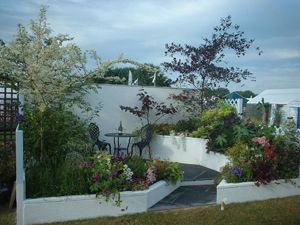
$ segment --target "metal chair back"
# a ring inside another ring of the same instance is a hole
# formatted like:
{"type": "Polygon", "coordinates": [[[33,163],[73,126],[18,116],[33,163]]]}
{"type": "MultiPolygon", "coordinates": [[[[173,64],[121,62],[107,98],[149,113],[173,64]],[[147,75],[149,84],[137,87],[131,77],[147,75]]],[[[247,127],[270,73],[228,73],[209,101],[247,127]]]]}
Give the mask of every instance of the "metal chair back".
{"type": "Polygon", "coordinates": [[[144,126],[141,129],[141,142],[144,142],[145,144],[149,144],[151,141],[153,134],[153,130],[152,128],[149,124],[144,126]]]}
{"type": "Polygon", "coordinates": [[[152,127],[148,124],[141,128],[141,141],[137,142],[133,144],[132,143],[131,154],[132,156],[134,147],[138,147],[139,151],[139,155],[142,156],[142,152],[145,147],[148,147],[149,152],[149,156],[151,159],[151,152],[150,143],[153,135],[153,131],[152,127]]]}
{"type": "Polygon", "coordinates": [[[99,127],[94,123],[90,123],[89,126],[89,130],[88,128],[90,136],[92,140],[97,141],[99,139],[100,131],[99,127]]]}
{"type": "Polygon", "coordinates": [[[97,145],[98,147],[98,149],[103,151],[108,150],[111,155],[111,145],[108,143],[104,141],[100,141],[99,138],[100,134],[100,130],[98,126],[94,123],[90,123],[89,126],[89,133],[91,138],[94,142],[94,146],[97,145]]]}

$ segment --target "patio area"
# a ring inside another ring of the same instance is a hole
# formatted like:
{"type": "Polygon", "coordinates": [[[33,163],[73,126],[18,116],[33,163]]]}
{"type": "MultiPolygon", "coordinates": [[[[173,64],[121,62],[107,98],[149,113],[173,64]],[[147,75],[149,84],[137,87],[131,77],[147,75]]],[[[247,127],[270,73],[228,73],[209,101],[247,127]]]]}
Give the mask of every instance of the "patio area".
{"type": "Polygon", "coordinates": [[[181,186],[163,199],[150,208],[149,211],[154,211],[172,209],[185,208],[198,206],[211,205],[216,204],[216,187],[213,183],[214,179],[218,176],[218,172],[215,171],[202,166],[189,164],[180,164],[180,166],[184,172],[184,178],[181,184],[181,186]]]}

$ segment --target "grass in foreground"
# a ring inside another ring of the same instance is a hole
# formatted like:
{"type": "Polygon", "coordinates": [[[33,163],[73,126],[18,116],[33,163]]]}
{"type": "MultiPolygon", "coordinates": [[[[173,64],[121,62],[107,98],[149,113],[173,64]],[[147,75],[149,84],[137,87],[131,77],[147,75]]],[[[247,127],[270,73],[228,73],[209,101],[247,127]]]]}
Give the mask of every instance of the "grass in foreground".
{"type": "MultiPolygon", "coordinates": [[[[177,225],[182,224],[195,225],[199,225],[203,224],[208,225],[214,224],[225,225],[280,225],[278,224],[287,225],[300,225],[300,196],[257,202],[225,205],[225,211],[221,211],[219,206],[200,207],[185,209],[180,209],[168,211],[144,213],[119,217],[109,217],[86,220],[68,222],[54,223],[50,225],[118,225],[122,224],[131,225],[141,225],[139,224],[148,225],[152,224],[163,225],[177,225]]],[[[10,225],[14,224],[14,215],[10,212],[6,210],[3,215],[0,211],[0,225],[10,225]]]]}
{"type": "Polygon", "coordinates": [[[10,210],[9,208],[8,210],[8,204],[4,205],[1,205],[0,203],[0,225],[15,225],[16,223],[16,214],[14,209],[10,210]]]}

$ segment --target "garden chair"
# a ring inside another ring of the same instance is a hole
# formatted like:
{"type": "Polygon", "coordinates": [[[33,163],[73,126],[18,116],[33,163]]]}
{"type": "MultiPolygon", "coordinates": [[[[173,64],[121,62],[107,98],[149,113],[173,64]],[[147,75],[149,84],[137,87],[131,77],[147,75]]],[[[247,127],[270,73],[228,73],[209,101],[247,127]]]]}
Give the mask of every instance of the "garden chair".
{"type": "Polygon", "coordinates": [[[145,147],[148,147],[149,152],[149,156],[151,159],[151,151],[150,144],[153,134],[153,130],[152,128],[149,124],[144,126],[141,129],[141,141],[137,142],[132,144],[131,151],[131,156],[133,153],[133,151],[136,146],[139,150],[139,155],[142,156],[142,152],[145,147]]]}
{"type": "Polygon", "coordinates": [[[98,146],[99,151],[109,151],[110,155],[111,153],[111,145],[103,140],[104,141],[99,140],[100,132],[100,130],[98,126],[94,123],[90,123],[89,126],[89,132],[91,139],[94,141],[93,150],[96,144],[97,148],[98,146]]]}

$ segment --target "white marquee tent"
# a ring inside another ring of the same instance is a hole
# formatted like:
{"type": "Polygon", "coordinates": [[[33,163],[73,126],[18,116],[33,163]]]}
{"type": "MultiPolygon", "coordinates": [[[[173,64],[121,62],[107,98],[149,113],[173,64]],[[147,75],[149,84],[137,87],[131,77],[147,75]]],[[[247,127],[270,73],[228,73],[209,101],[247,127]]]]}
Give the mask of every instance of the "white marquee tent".
{"type": "Polygon", "coordinates": [[[261,93],[255,97],[254,98],[250,98],[247,104],[257,104],[262,101],[263,98],[265,103],[270,103],[272,106],[271,111],[271,115],[274,115],[274,110],[279,107],[280,107],[283,113],[283,117],[284,121],[287,117],[293,117],[294,120],[298,128],[300,128],[300,89],[269,89],[271,90],[266,90],[261,93]]]}

